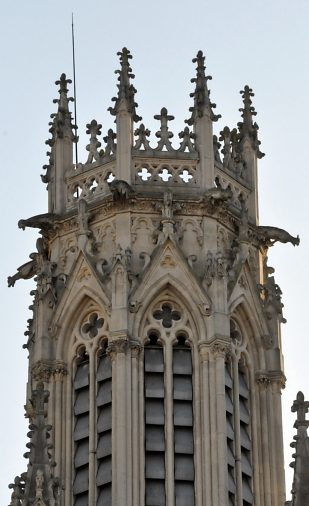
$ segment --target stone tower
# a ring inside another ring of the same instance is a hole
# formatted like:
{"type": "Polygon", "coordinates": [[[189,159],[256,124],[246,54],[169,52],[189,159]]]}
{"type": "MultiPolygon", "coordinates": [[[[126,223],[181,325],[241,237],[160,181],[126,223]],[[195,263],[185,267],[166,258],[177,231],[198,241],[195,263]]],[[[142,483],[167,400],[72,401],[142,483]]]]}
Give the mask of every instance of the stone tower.
{"type": "Polygon", "coordinates": [[[33,227],[40,229],[37,250],[9,281],[11,287],[17,279],[36,276],[36,287],[28,330],[29,372],[26,411],[30,421],[28,469],[12,483],[12,505],[77,506],[283,506],[285,498],[281,404],[281,390],[285,382],[280,339],[282,316],[281,292],[267,263],[267,251],[276,241],[296,243],[300,241],[279,228],[258,225],[257,160],[262,157],[250,87],[243,87],[241,117],[236,128],[224,127],[219,136],[213,135],[213,123],[218,120],[209,97],[203,52],[199,51],[193,61],[196,67],[189,118],[176,147],[170,127],[173,118],[164,107],[154,118],[158,120],[157,143],[149,139],[150,133],[137,114],[130,53],[125,47],[119,54],[118,91],[109,112],[115,117],[116,131],[108,130],[101,150],[101,125],[94,119],[87,126],[89,141],[85,163],[73,164],[73,150],[77,137],[69,109],[68,80],[63,73],[60,78],[58,106],[50,124],[49,161],[42,179],[48,188],[48,212],[19,222],[20,228],[33,227]]]}

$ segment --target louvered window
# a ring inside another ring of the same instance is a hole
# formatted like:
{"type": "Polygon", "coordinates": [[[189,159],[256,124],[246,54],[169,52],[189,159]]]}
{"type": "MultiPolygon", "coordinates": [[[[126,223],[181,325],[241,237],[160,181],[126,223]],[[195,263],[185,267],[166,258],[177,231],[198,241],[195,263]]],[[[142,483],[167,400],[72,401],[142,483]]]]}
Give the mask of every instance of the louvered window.
{"type": "Polygon", "coordinates": [[[146,502],[146,506],[165,506],[166,502],[165,495],[165,429],[164,394],[164,367],[163,350],[157,341],[157,336],[151,335],[149,345],[145,347],[144,354],[144,377],[145,399],[145,476],[146,484],[145,488],[146,502]]]}
{"type": "Polygon", "coordinates": [[[75,445],[74,466],[75,470],[75,474],[73,486],[74,502],[74,506],[88,506],[89,476],[89,358],[85,353],[79,360],[77,364],[74,380],[74,408],[75,422],[73,434],[75,445]]]}
{"type": "Polygon", "coordinates": [[[174,480],[175,506],[194,506],[195,502],[194,483],[194,453],[193,430],[193,403],[192,368],[191,348],[185,344],[186,337],[179,337],[173,348],[170,342],[165,351],[159,343],[157,335],[150,335],[148,344],[144,347],[144,374],[145,410],[145,506],[163,506],[167,505],[166,492],[166,481],[174,480]],[[173,476],[167,475],[166,462],[174,462],[173,476]],[[173,446],[167,449],[166,442],[167,433],[173,437],[173,446]],[[172,408],[172,416],[169,423],[165,410],[167,405],[172,408]],[[164,362],[164,352],[168,353],[171,360],[164,362]],[[167,384],[172,385],[172,390],[167,388],[167,384]]]}
{"type": "Polygon", "coordinates": [[[97,395],[96,399],[97,415],[97,473],[96,477],[97,493],[97,506],[111,506],[111,489],[112,469],[111,464],[112,454],[111,443],[112,415],[112,371],[111,362],[106,353],[106,348],[103,348],[98,358],[97,379],[97,395]]]}
{"type": "Polygon", "coordinates": [[[235,444],[234,421],[233,389],[233,383],[231,375],[231,364],[227,362],[225,370],[225,386],[226,408],[226,418],[227,440],[227,454],[228,476],[228,492],[229,506],[235,506],[235,495],[236,491],[235,480],[235,444]]]}
{"type": "Polygon", "coordinates": [[[243,366],[239,363],[238,372],[239,398],[240,437],[241,465],[242,487],[243,506],[248,506],[253,504],[252,485],[252,475],[251,452],[250,422],[249,403],[249,390],[246,375],[243,366]]]}
{"type": "Polygon", "coordinates": [[[233,356],[230,362],[226,363],[225,376],[226,414],[227,440],[228,491],[229,505],[234,506],[238,500],[236,502],[236,497],[240,496],[242,501],[242,506],[249,506],[253,504],[252,483],[252,448],[250,426],[249,400],[250,395],[244,362],[233,356]]]}
{"type": "Polygon", "coordinates": [[[193,414],[192,403],[193,399],[192,378],[192,366],[191,351],[190,347],[185,344],[185,337],[179,336],[176,344],[173,348],[173,411],[174,433],[174,448],[175,490],[175,505],[180,506],[195,505],[194,482],[194,455],[193,432],[193,414]]]}
{"type": "Polygon", "coordinates": [[[74,418],[73,437],[74,444],[73,479],[73,506],[90,506],[90,503],[97,506],[111,506],[112,456],[111,446],[112,414],[111,406],[112,402],[112,371],[111,362],[106,352],[107,342],[99,348],[99,351],[93,350],[88,354],[84,348],[80,351],[75,363],[75,370],[73,384],[74,418]]]}

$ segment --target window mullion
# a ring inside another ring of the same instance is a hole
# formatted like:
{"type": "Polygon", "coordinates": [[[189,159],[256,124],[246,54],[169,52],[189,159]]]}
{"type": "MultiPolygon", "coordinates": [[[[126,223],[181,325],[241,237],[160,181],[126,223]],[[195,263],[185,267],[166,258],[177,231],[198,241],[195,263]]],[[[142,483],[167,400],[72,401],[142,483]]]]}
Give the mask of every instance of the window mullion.
{"type": "Polygon", "coordinates": [[[195,500],[194,481],[195,481],[194,458],[193,425],[193,406],[192,357],[190,347],[185,345],[185,336],[178,336],[178,341],[173,348],[173,397],[174,411],[173,415],[174,429],[174,457],[175,479],[175,502],[176,506],[194,506],[195,500]]]}
{"type": "Polygon", "coordinates": [[[166,506],[166,492],[165,487],[166,473],[165,454],[166,450],[165,431],[164,384],[164,365],[163,348],[156,343],[157,337],[155,336],[154,342],[150,343],[145,349],[144,354],[145,421],[145,502],[146,506],[166,506]]]}
{"type": "Polygon", "coordinates": [[[96,433],[95,429],[96,425],[96,363],[95,356],[92,352],[89,357],[89,504],[95,504],[96,488],[95,484],[96,466],[96,433]]]}
{"type": "Polygon", "coordinates": [[[165,352],[165,402],[166,424],[165,428],[166,432],[166,488],[167,506],[174,506],[175,500],[174,470],[174,439],[173,406],[173,383],[172,364],[173,358],[172,351],[172,344],[170,339],[166,341],[165,352]]]}
{"type": "Polygon", "coordinates": [[[73,431],[74,449],[74,479],[73,484],[74,506],[87,506],[89,503],[89,356],[83,351],[78,360],[73,382],[74,394],[74,427],[73,431]]]}
{"type": "Polygon", "coordinates": [[[236,496],[236,479],[235,472],[236,474],[235,463],[235,420],[234,416],[233,377],[234,376],[233,371],[232,359],[227,359],[225,366],[225,385],[226,407],[227,451],[228,486],[228,490],[229,506],[235,506],[236,496]]]}
{"type": "Polygon", "coordinates": [[[234,354],[232,359],[233,375],[233,393],[234,415],[234,424],[235,446],[235,460],[236,482],[236,502],[237,506],[242,506],[242,481],[241,458],[241,448],[240,425],[239,398],[239,392],[238,369],[238,359],[234,354]]]}
{"type": "Polygon", "coordinates": [[[96,434],[97,440],[96,463],[97,467],[96,472],[96,502],[97,506],[110,506],[111,502],[111,460],[112,456],[111,439],[112,422],[111,413],[112,387],[112,365],[109,357],[106,353],[106,346],[103,345],[99,352],[97,360],[97,374],[96,378],[97,382],[96,402],[96,421],[97,419],[96,434]]]}
{"type": "Polygon", "coordinates": [[[241,438],[240,442],[241,448],[242,494],[242,500],[243,498],[242,506],[248,506],[253,503],[252,484],[251,437],[251,430],[249,404],[249,389],[248,384],[247,371],[243,364],[239,363],[238,372],[239,394],[240,420],[240,424],[241,438]]]}

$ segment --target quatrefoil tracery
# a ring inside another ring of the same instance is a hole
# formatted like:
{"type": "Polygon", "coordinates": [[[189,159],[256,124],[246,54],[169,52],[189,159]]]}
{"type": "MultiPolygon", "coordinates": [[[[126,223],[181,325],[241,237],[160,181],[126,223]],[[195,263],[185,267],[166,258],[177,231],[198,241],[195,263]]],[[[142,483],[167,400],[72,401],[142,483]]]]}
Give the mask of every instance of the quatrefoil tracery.
{"type": "Polygon", "coordinates": [[[171,328],[173,324],[173,321],[178,321],[181,319],[181,315],[179,311],[177,310],[173,310],[171,305],[167,303],[163,303],[161,309],[159,310],[155,310],[153,314],[153,317],[157,320],[162,320],[162,324],[164,328],[171,328]]]}
{"type": "Polygon", "coordinates": [[[83,324],[81,329],[83,333],[87,335],[87,333],[90,338],[93,338],[97,336],[100,328],[102,328],[104,323],[104,319],[99,317],[97,313],[92,313],[89,317],[89,321],[83,324]]]}

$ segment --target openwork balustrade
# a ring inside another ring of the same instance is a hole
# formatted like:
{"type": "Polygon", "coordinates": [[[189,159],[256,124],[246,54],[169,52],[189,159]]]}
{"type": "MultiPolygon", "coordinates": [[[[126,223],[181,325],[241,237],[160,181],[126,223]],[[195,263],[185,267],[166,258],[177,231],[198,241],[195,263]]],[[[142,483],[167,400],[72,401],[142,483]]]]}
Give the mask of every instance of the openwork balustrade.
{"type": "Polygon", "coordinates": [[[150,160],[147,158],[135,160],[134,165],[134,184],[139,185],[164,186],[181,186],[190,187],[197,186],[199,183],[197,172],[197,160],[164,160],[160,159],[156,160],[150,160]]]}
{"type": "Polygon", "coordinates": [[[101,165],[91,168],[85,172],[80,172],[72,175],[67,178],[67,207],[74,207],[77,200],[83,198],[88,201],[91,201],[106,194],[109,194],[109,183],[114,179],[115,169],[115,162],[113,161],[103,166],[101,165]]]}

